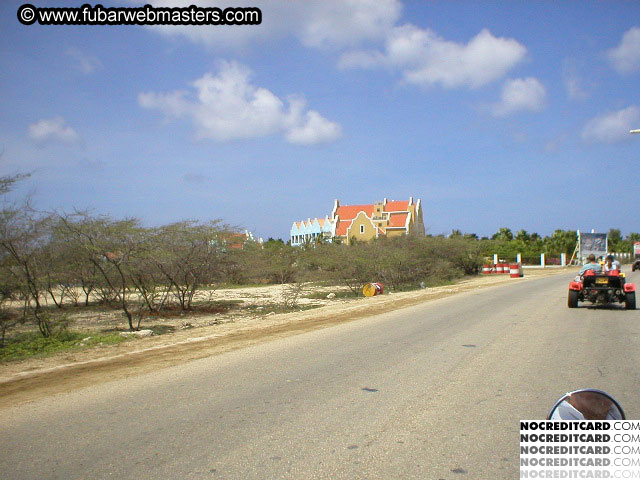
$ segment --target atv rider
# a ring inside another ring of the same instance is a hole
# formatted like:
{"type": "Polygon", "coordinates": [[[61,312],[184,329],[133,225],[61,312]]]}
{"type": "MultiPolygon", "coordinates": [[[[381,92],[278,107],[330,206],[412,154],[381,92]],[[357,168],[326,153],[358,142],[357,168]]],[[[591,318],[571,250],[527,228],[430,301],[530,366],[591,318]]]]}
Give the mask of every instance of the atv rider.
{"type": "Polygon", "coordinates": [[[581,276],[588,270],[593,270],[597,274],[602,274],[602,266],[597,262],[594,254],[590,254],[587,258],[587,263],[583,265],[578,275],[581,276]]]}
{"type": "Polygon", "coordinates": [[[613,255],[609,255],[606,257],[606,261],[603,267],[604,269],[604,273],[607,273],[614,270],[621,271],[620,261],[615,260],[613,255]]]}

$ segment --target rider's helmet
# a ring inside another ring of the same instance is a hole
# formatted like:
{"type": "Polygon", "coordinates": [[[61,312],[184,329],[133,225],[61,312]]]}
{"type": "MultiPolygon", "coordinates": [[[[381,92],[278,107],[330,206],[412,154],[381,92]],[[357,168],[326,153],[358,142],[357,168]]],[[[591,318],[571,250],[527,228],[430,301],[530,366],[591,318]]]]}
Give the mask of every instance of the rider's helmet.
{"type": "Polygon", "coordinates": [[[614,256],[610,254],[608,256],[607,254],[606,260],[610,260],[612,261],[614,260],[614,256]]]}

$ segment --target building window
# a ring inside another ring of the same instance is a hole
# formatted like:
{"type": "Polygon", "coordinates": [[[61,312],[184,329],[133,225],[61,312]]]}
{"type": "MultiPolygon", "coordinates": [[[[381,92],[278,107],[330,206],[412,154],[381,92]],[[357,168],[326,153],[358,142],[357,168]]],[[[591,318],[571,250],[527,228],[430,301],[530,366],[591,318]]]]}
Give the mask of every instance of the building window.
{"type": "Polygon", "coordinates": [[[360,234],[364,234],[365,230],[365,229],[364,225],[360,225],[360,234]]]}

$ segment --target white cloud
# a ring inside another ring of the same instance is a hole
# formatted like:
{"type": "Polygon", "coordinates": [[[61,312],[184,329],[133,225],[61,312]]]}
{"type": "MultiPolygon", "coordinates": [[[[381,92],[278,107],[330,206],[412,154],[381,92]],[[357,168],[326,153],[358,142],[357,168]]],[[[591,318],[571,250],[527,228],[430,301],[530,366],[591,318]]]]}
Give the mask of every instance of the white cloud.
{"type": "Polygon", "coordinates": [[[376,51],[350,51],[341,55],[338,65],[342,68],[348,69],[349,68],[354,68],[371,69],[382,66],[389,66],[387,57],[382,52],[376,51]]]}
{"type": "Polygon", "coordinates": [[[65,143],[76,143],[80,138],[76,131],[66,124],[65,120],[62,117],[58,116],[50,119],[41,119],[36,123],[29,126],[29,137],[38,143],[45,143],[55,141],[65,143]]]}
{"type": "Polygon", "coordinates": [[[187,117],[194,123],[197,138],[224,141],[261,137],[276,134],[283,134],[290,143],[306,145],[332,142],[341,137],[341,129],[339,125],[324,118],[318,112],[311,110],[305,111],[305,101],[294,96],[288,99],[288,109],[283,101],[267,89],[254,86],[249,82],[250,70],[234,62],[223,63],[218,75],[206,74],[192,84],[196,94],[191,96],[188,91],[177,91],[165,94],[153,93],[141,93],[138,97],[139,104],[144,108],[160,110],[168,117],[176,118],[187,117]]]}
{"type": "Polygon", "coordinates": [[[98,58],[92,55],[86,53],[75,47],[70,47],[65,50],[65,54],[75,60],[76,64],[76,68],[85,74],[89,74],[93,73],[97,69],[102,68],[102,64],[98,58]]]}
{"type": "MultiPolygon", "coordinates": [[[[289,0],[255,0],[249,4],[262,10],[262,24],[247,26],[155,26],[150,28],[160,33],[170,36],[182,36],[193,42],[216,48],[242,48],[255,43],[257,39],[264,41],[271,38],[281,38],[292,35],[307,46],[320,48],[354,46],[364,40],[377,39],[382,38],[387,30],[391,28],[399,18],[402,6],[400,0],[310,0],[293,2],[289,0]]],[[[187,7],[193,4],[194,0],[158,0],[152,2],[154,6],[175,7],[187,7]]],[[[197,2],[200,7],[218,7],[222,9],[231,6],[227,0],[204,0],[197,2]]]]}
{"type": "Polygon", "coordinates": [[[613,67],[621,74],[630,73],[640,70],[640,27],[633,27],[624,34],[620,44],[616,47],[608,51],[608,57],[613,67]]]}
{"type": "Polygon", "coordinates": [[[630,138],[629,130],[637,127],[640,122],[640,109],[634,105],[629,107],[615,112],[611,112],[594,118],[588,122],[583,130],[582,135],[583,140],[591,142],[614,143],[631,139],[630,138]]]}
{"type": "Polygon", "coordinates": [[[399,18],[401,11],[401,3],[397,0],[317,0],[304,2],[307,10],[301,11],[300,26],[300,38],[305,45],[316,47],[336,47],[355,46],[363,40],[382,39],[387,32],[391,30],[399,18]]]}
{"type": "Polygon", "coordinates": [[[567,74],[563,78],[568,95],[571,100],[584,100],[588,98],[589,94],[586,89],[582,80],[578,77],[574,75],[567,74]]]}
{"type": "Polygon", "coordinates": [[[526,48],[514,39],[495,37],[487,28],[481,31],[466,44],[458,43],[444,39],[431,30],[418,28],[412,25],[405,25],[393,29],[387,38],[384,52],[374,51],[351,51],[343,55],[339,64],[346,69],[355,67],[368,68],[382,66],[401,70],[406,82],[426,87],[438,84],[445,88],[456,88],[461,87],[478,88],[501,78],[526,56],[526,48]]]}
{"type": "Polygon", "coordinates": [[[540,81],[533,77],[529,77],[524,79],[516,79],[505,82],[502,93],[500,102],[494,105],[493,112],[495,116],[505,116],[520,111],[538,112],[544,108],[546,101],[546,90],[540,81]]]}
{"type": "Polygon", "coordinates": [[[340,126],[323,118],[318,112],[311,110],[304,112],[305,105],[304,101],[297,99],[290,99],[291,107],[289,115],[286,122],[287,127],[286,138],[290,143],[302,145],[311,145],[321,143],[328,143],[334,141],[342,136],[340,126]]]}
{"type": "MultiPolygon", "coordinates": [[[[425,87],[438,84],[446,88],[467,87],[476,88],[502,78],[526,56],[526,48],[514,39],[497,37],[485,28],[466,44],[445,40],[429,29],[422,29],[409,24],[398,26],[403,6],[400,0],[310,0],[293,2],[288,0],[256,0],[250,5],[263,9],[262,24],[249,26],[154,26],[148,28],[168,36],[178,36],[212,48],[242,49],[274,39],[293,38],[307,47],[342,51],[339,64],[343,68],[370,68],[383,66],[402,71],[405,82],[425,87]],[[384,51],[362,50],[362,45],[367,42],[384,42],[384,51]]],[[[188,7],[194,0],[155,0],[153,6],[188,7]]],[[[197,3],[201,6],[224,8],[230,6],[222,0],[204,0],[197,3]]]]}

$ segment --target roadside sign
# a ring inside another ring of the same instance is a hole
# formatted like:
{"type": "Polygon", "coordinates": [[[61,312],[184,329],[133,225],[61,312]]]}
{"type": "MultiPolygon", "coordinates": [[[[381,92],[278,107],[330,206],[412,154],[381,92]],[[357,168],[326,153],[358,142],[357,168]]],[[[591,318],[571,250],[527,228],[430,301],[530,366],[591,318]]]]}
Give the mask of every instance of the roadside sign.
{"type": "Polygon", "coordinates": [[[608,245],[606,233],[587,233],[579,232],[580,257],[585,257],[592,253],[597,257],[602,256],[604,257],[607,253],[608,245]]]}

